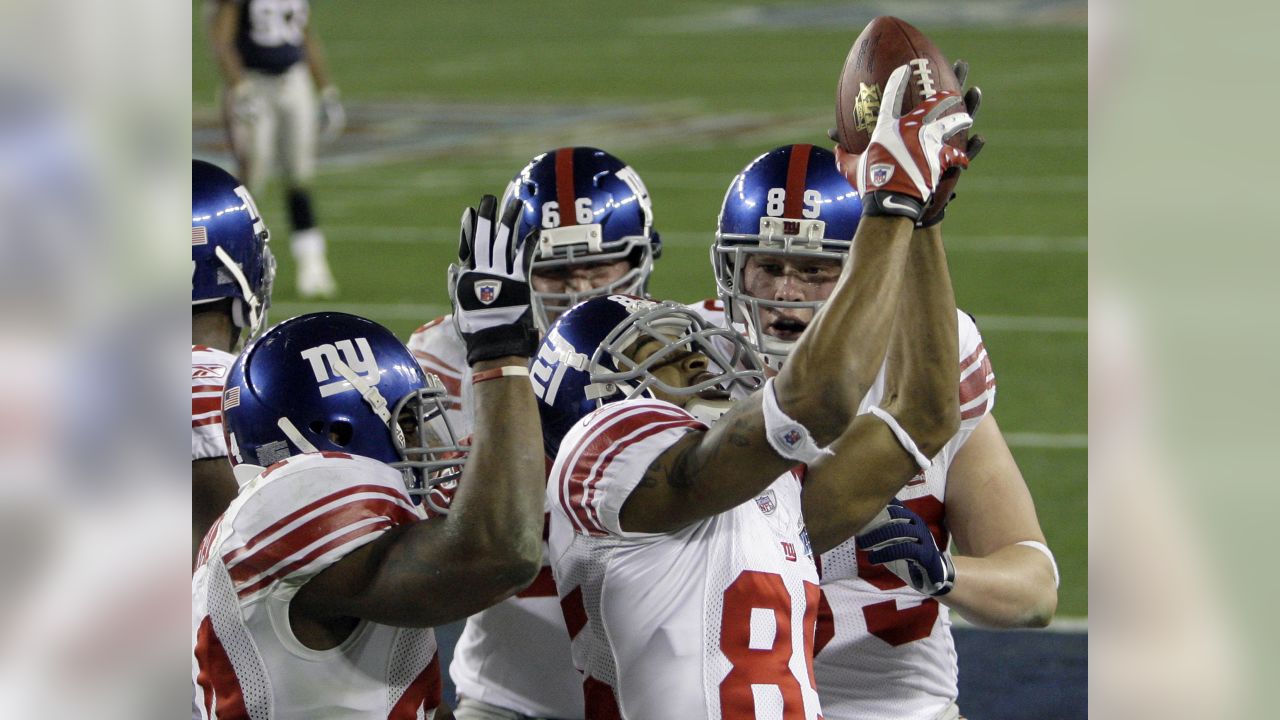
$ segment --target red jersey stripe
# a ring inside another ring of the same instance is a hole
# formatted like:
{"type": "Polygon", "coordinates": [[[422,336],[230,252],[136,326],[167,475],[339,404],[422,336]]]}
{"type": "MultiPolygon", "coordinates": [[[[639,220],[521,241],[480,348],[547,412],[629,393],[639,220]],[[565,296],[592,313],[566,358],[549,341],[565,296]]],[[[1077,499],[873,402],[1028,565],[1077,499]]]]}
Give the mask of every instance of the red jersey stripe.
{"type": "Polygon", "coordinates": [[[423,332],[442,323],[448,316],[440,316],[429,321],[418,328],[411,334],[415,335],[423,332]]]}
{"type": "Polygon", "coordinates": [[[244,694],[227,653],[213,629],[210,617],[205,616],[199,627],[194,652],[199,669],[196,682],[202,689],[204,710],[208,717],[217,717],[221,720],[249,720],[250,716],[244,702],[244,694]],[[217,701],[216,708],[213,704],[215,697],[217,701]]]}
{"type": "Polygon", "coordinates": [[[557,597],[557,592],[555,583],[550,566],[543,565],[538,574],[530,585],[523,590],[517,593],[517,597],[523,598],[532,597],[557,597]]]}
{"type": "Polygon", "coordinates": [[[222,424],[222,418],[220,414],[215,416],[199,419],[193,419],[192,424],[192,428],[201,427],[218,424],[222,424]]]}
{"type": "MultiPolygon", "coordinates": [[[[379,493],[409,502],[384,486],[372,484],[362,484],[343,489],[322,497],[303,507],[296,510],[281,518],[257,534],[242,546],[223,556],[223,560],[230,566],[241,556],[250,553],[260,544],[268,540],[272,540],[275,533],[302,517],[342,498],[361,493],[379,493]]],[[[269,472],[282,463],[278,463],[267,470],[269,472]]]]}
{"type": "Polygon", "coordinates": [[[567,227],[577,225],[575,201],[576,195],[574,184],[574,148],[562,148],[556,151],[555,161],[556,169],[556,186],[557,200],[559,205],[560,227],[567,227]]]}
{"type": "Polygon", "coordinates": [[[438,653],[433,655],[431,662],[410,684],[391,710],[387,720],[413,720],[418,716],[417,712],[420,707],[428,714],[442,703],[442,688],[438,653]]]}
{"type": "Polygon", "coordinates": [[[786,193],[784,204],[783,217],[791,219],[800,219],[804,196],[807,177],[807,170],[813,145],[809,144],[793,144],[788,167],[786,193]]]}
{"type": "Polygon", "coordinates": [[[583,481],[595,460],[608,451],[617,440],[651,423],[668,421],[695,422],[687,414],[674,408],[647,405],[625,407],[611,415],[606,415],[578,441],[569,455],[570,460],[565,463],[557,480],[561,493],[561,503],[567,515],[574,520],[581,530],[594,534],[605,534],[604,527],[598,526],[593,530],[586,525],[587,511],[583,505],[585,488],[583,481]],[[583,467],[584,459],[589,456],[590,460],[583,467]],[[583,478],[574,480],[580,474],[583,478]]]}
{"type": "Polygon", "coordinates": [[[325,554],[373,533],[381,533],[397,524],[383,517],[373,522],[356,527],[314,548],[298,559],[264,576],[260,576],[253,582],[237,588],[237,595],[243,599],[294,573],[325,554]]]}
{"type": "Polygon", "coordinates": [[[319,541],[341,530],[375,518],[384,518],[393,525],[410,523],[417,519],[415,514],[406,509],[394,500],[385,498],[366,498],[353,500],[323,513],[254,552],[240,557],[234,566],[227,564],[233,583],[241,584],[255,577],[269,572],[283,561],[319,541]]]}
{"type": "Polygon", "coordinates": [[[574,471],[575,479],[582,472],[594,466],[589,477],[582,481],[570,480],[571,491],[577,491],[576,483],[580,482],[584,498],[577,506],[578,510],[585,509],[594,525],[604,530],[603,522],[599,514],[599,510],[593,502],[599,482],[609,466],[618,455],[632,445],[637,444],[668,429],[684,427],[693,428],[704,427],[698,422],[690,418],[652,423],[616,441],[600,459],[598,463],[588,453],[582,457],[574,471]]]}
{"type": "Polygon", "coordinates": [[[568,632],[571,641],[575,639],[588,622],[588,617],[585,609],[582,590],[580,586],[575,588],[561,599],[560,603],[568,632]]]}
{"type": "MultiPolygon", "coordinates": [[[[566,515],[577,524],[576,514],[569,500],[567,480],[582,450],[602,434],[610,429],[611,423],[634,414],[648,412],[660,413],[665,412],[668,418],[681,417],[670,409],[649,405],[643,405],[638,407],[630,406],[607,408],[596,425],[588,430],[568,454],[569,460],[562,465],[559,476],[555,479],[559,492],[561,505],[566,515]]],[[[587,527],[579,525],[580,529],[586,533],[587,527]]]]}

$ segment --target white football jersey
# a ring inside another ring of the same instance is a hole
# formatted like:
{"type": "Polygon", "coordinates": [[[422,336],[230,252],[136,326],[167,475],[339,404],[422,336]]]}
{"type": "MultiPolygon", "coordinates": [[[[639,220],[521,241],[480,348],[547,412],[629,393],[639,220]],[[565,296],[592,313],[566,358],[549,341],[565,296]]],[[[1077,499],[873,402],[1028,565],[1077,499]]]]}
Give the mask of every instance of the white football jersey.
{"type": "MultiPolygon", "coordinates": [[[[582,681],[571,660],[569,640],[546,553],[544,525],[544,564],[534,582],[519,594],[470,617],[455,648],[449,671],[459,695],[533,717],[549,717],[571,720],[583,717],[582,681]]],[[[427,322],[412,334],[408,344],[424,371],[439,375],[449,393],[449,422],[462,434],[469,435],[474,427],[470,372],[463,340],[457,333],[450,315],[427,322]]]]}
{"type": "Polygon", "coordinates": [[[226,352],[200,345],[192,345],[192,461],[207,458],[225,457],[227,453],[224,439],[221,409],[221,399],[224,383],[235,356],[226,352]]]}
{"type": "Polygon", "coordinates": [[[470,367],[466,360],[466,350],[464,342],[457,332],[451,314],[433,319],[415,330],[406,343],[424,372],[436,375],[443,382],[448,395],[446,404],[448,421],[458,437],[466,437],[472,433],[474,422],[470,399],[470,367]]]}
{"type": "Polygon", "coordinates": [[[315,575],[393,527],[418,521],[419,513],[409,499],[400,472],[374,460],[338,453],[298,455],[276,464],[243,487],[201,549],[192,581],[192,673],[198,717],[267,720],[371,718],[431,720],[442,698],[435,636],[430,628],[399,628],[363,621],[341,645],[324,651],[306,648],[291,632],[288,604],[299,589],[315,575]]]}
{"type": "MultiPolygon", "coordinates": [[[[821,556],[822,598],[817,631],[815,673],[827,720],[878,720],[895,717],[905,720],[930,720],[957,698],[957,659],[948,607],[919,593],[883,567],[863,562],[866,556],[851,538],[821,556]]],[[[912,479],[896,496],[927,522],[939,547],[947,547],[950,537],[945,524],[946,474],[958,450],[995,404],[995,378],[979,333],[970,316],[959,312],[961,427],[933,460],[931,468],[912,479]]],[[[882,375],[863,402],[863,410],[882,399],[884,388],[882,375]]]]}
{"type": "Polygon", "coordinates": [[[779,718],[813,720],[821,715],[810,662],[819,588],[800,509],[800,480],[787,471],[754,500],[666,535],[626,532],[619,525],[619,512],[653,460],[685,434],[706,427],[677,406],[659,400],[637,399],[608,404],[577,423],[566,435],[547,484],[551,511],[550,551],[558,592],[572,642],[575,665],[584,673],[586,713],[589,718],[779,718]]]}

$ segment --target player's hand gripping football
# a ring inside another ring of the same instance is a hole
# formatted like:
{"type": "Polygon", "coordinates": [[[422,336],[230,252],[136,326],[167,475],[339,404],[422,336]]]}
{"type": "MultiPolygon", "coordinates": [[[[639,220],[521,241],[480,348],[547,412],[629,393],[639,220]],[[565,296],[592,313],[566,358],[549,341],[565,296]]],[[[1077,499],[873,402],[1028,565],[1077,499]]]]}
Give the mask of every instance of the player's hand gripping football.
{"type": "Polygon", "coordinates": [[[530,304],[529,270],[537,237],[536,230],[523,239],[513,237],[520,207],[519,201],[513,201],[506,209],[500,221],[496,220],[497,199],[491,195],[484,195],[477,208],[467,208],[462,215],[458,264],[450,266],[450,285],[456,328],[466,343],[468,364],[509,355],[531,356],[538,344],[538,335],[533,322],[530,304]]]}
{"type": "MultiPolygon", "coordinates": [[[[945,209],[949,202],[955,198],[954,187],[959,178],[947,181],[962,171],[958,165],[944,172],[934,196],[918,224],[919,227],[928,227],[941,222],[944,218],[945,209]]],[[[971,121],[976,121],[982,98],[982,92],[979,86],[972,86],[964,94],[964,104],[971,121]]],[[[970,133],[966,143],[965,154],[971,164],[986,144],[984,135],[970,133]]],[[[957,60],[952,67],[959,86],[963,90],[969,74],[969,64],[963,60],[957,60]]]]}
{"type": "Polygon", "coordinates": [[[857,546],[869,553],[868,558],[872,563],[882,565],[920,593],[934,597],[948,594],[954,585],[955,571],[949,552],[939,549],[925,521],[895,499],[856,539],[857,546]]]}
{"type": "Polygon", "coordinates": [[[966,168],[968,159],[963,152],[946,144],[946,139],[973,124],[968,112],[942,115],[963,101],[958,94],[946,91],[937,92],[905,115],[901,114],[902,101],[909,83],[910,65],[903,65],[894,71],[887,82],[876,125],[866,151],[859,157],[853,180],[862,198],[865,215],[900,215],[919,222],[944,172],[953,167],[966,168]]]}

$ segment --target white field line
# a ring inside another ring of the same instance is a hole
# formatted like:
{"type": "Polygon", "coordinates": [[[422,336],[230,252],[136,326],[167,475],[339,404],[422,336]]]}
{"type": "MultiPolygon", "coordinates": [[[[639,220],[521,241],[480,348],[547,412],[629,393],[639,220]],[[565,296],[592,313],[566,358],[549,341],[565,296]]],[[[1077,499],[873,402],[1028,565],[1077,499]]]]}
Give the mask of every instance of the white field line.
{"type": "MultiPolygon", "coordinates": [[[[1088,238],[1083,236],[1010,235],[1006,236],[956,235],[947,237],[948,249],[953,252],[994,252],[998,253],[1069,254],[1088,253],[1088,238]]],[[[334,224],[322,226],[332,241],[342,243],[441,244],[456,245],[458,229],[454,227],[435,226],[429,227],[394,225],[364,225],[334,224]]],[[[710,247],[714,232],[661,231],[664,244],[682,247],[710,247]]]]}
{"type": "MultiPolygon", "coordinates": [[[[1047,632],[1073,634],[1088,634],[1088,617],[1066,617],[1060,616],[1054,618],[1047,628],[1036,630],[1038,632],[1047,632]]],[[[950,614],[953,625],[959,628],[972,629],[982,629],[968,622],[957,613],[950,614]]]]}
{"type": "Polygon", "coordinates": [[[1088,332],[1088,318],[1076,317],[986,315],[978,315],[976,318],[978,327],[984,332],[996,331],[1009,332],[1084,334],[1088,332]]]}
{"type": "Polygon", "coordinates": [[[1012,448],[1063,449],[1088,449],[1088,440],[1086,434],[1057,433],[1004,433],[1005,442],[1012,448]]]}

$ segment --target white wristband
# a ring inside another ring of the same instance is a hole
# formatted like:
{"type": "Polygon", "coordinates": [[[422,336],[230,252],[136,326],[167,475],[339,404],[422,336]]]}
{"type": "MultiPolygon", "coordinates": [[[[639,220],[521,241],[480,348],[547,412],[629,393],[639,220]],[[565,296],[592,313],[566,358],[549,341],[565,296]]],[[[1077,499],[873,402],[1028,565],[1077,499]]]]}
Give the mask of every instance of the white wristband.
{"type": "Polygon", "coordinates": [[[830,449],[819,447],[809,431],[800,423],[787,415],[778,405],[774,385],[774,378],[769,378],[763,388],[763,409],[767,441],[781,457],[807,464],[812,464],[825,455],[834,455],[830,449]]]}
{"type": "Polygon", "coordinates": [[[869,413],[882,420],[890,429],[900,444],[915,460],[921,470],[928,470],[932,465],[931,460],[922,453],[914,441],[906,431],[891,414],[877,406],[870,406],[869,413]]]}
{"type": "Polygon", "coordinates": [[[1049,560],[1052,567],[1055,580],[1055,588],[1060,587],[1060,578],[1058,568],[1053,554],[1049,548],[1044,544],[1037,541],[1021,541],[1015,544],[1029,547],[1043,553],[1049,560]]]}

